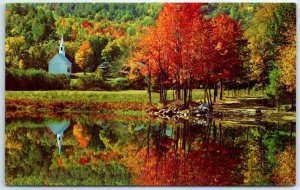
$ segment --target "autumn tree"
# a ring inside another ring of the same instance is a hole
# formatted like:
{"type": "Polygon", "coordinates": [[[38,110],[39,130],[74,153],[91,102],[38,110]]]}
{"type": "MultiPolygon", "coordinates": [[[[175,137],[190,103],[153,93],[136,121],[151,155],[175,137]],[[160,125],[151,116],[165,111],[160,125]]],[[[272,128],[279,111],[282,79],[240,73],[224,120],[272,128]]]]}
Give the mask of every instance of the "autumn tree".
{"type": "Polygon", "coordinates": [[[293,8],[287,10],[286,6],[294,6],[286,3],[286,5],[282,4],[269,3],[267,4],[260,4],[256,7],[256,11],[252,19],[249,24],[249,27],[246,29],[244,34],[248,42],[248,47],[250,51],[250,64],[249,66],[252,79],[257,80],[261,83],[263,91],[268,84],[270,79],[269,74],[273,69],[278,69],[276,62],[277,62],[279,53],[278,52],[278,46],[282,45],[283,41],[282,34],[286,29],[285,24],[283,23],[289,22],[286,20],[286,16],[293,8]]]}
{"type": "Polygon", "coordinates": [[[125,74],[126,72],[128,78],[132,80],[139,80],[137,79],[144,77],[142,76],[146,76],[147,80],[147,91],[149,99],[149,102],[152,103],[151,89],[152,79],[152,65],[150,62],[151,56],[148,54],[152,53],[151,48],[150,49],[148,45],[147,35],[149,35],[150,34],[152,30],[150,29],[146,31],[146,32],[135,48],[135,50],[129,55],[127,64],[125,66],[125,74]]]}
{"type": "Polygon", "coordinates": [[[278,4],[274,4],[260,4],[257,8],[256,12],[250,23],[250,27],[246,30],[244,34],[248,42],[248,47],[250,50],[250,62],[251,66],[250,67],[252,79],[257,80],[262,83],[262,92],[266,86],[267,80],[267,76],[269,71],[268,62],[270,57],[269,54],[270,46],[268,45],[272,42],[272,38],[268,37],[267,33],[268,31],[268,26],[272,22],[273,16],[273,11],[277,8],[278,4]]]}
{"type": "Polygon", "coordinates": [[[289,7],[286,8],[289,10],[287,14],[285,14],[286,22],[284,22],[284,26],[287,28],[286,31],[282,32],[282,37],[284,42],[279,48],[279,55],[280,61],[279,59],[278,64],[280,75],[279,82],[285,85],[287,92],[291,94],[291,99],[292,109],[294,109],[294,95],[296,92],[296,17],[295,10],[293,6],[289,7]]]}
{"type": "Polygon", "coordinates": [[[173,4],[164,4],[164,8],[161,12],[157,20],[158,24],[160,22],[165,23],[161,26],[163,26],[163,31],[166,36],[167,42],[168,44],[166,48],[165,52],[168,56],[167,60],[171,66],[173,75],[169,76],[175,80],[173,84],[176,89],[176,98],[179,100],[183,98],[184,104],[187,106],[188,91],[188,87],[190,83],[191,66],[190,52],[192,52],[191,48],[191,40],[194,22],[197,17],[199,17],[200,11],[200,7],[204,4],[196,3],[177,3],[173,4]],[[181,95],[181,88],[183,88],[183,97],[181,95]]]}
{"type": "Polygon", "coordinates": [[[86,74],[86,70],[87,66],[91,64],[93,59],[93,54],[94,54],[93,50],[89,41],[84,41],[77,52],[76,52],[75,56],[75,60],[76,64],[78,64],[80,68],[82,68],[84,70],[84,74],[86,74]]]}
{"type": "MultiPolygon", "coordinates": [[[[222,100],[223,88],[223,80],[228,78],[231,76],[236,75],[237,70],[236,67],[242,64],[239,57],[238,45],[238,41],[240,40],[242,33],[240,24],[239,24],[224,13],[220,13],[216,18],[212,19],[212,43],[215,48],[215,58],[214,62],[215,62],[214,74],[213,74],[215,85],[216,86],[216,82],[220,81],[220,100],[222,100]]],[[[216,101],[216,96],[214,96],[214,101],[216,101]]],[[[213,94],[216,95],[216,93],[213,94]]]]}
{"type": "Polygon", "coordinates": [[[177,99],[181,99],[181,92],[182,84],[184,87],[184,102],[187,103],[187,94],[188,85],[190,81],[191,67],[190,68],[191,61],[189,57],[191,51],[188,51],[190,44],[191,33],[193,25],[193,17],[198,17],[201,4],[183,4],[179,3],[177,4],[164,4],[164,8],[159,15],[156,22],[156,26],[150,27],[148,29],[140,43],[140,55],[145,55],[144,60],[145,67],[143,67],[147,74],[149,79],[151,75],[152,75],[158,85],[160,96],[160,101],[165,104],[168,86],[173,85],[176,89],[177,99]]]}
{"type": "MultiPolygon", "coordinates": [[[[229,75],[230,71],[233,72],[234,65],[241,64],[237,54],[237,41],[241,34],[240,25],[226,15],[222,14],[212,20],[206,21],[200,9],[204,4],[192,4],[178,3],[176,4],[165,4],[156,21],[156,25],[148,28],[140,42],[136,52],[136,57],[141,56],[144,60],[145,68],[148,78],[153,75],[154,83],[158,84],[161,102],[166,102],[166,93],[168,88],[176,89],[176,99],[183,100],[184,104],[187,108],[192,100],[192,91],[195,80],[202,80],[206,89],[210,86],[211,81],[215,81],[215,83],[229,75]]],[[[211,102],[211,97],[209,95],[208,102],[211,102]]],[[[208,97],[207,90],[205,91],[208,97]]]]}

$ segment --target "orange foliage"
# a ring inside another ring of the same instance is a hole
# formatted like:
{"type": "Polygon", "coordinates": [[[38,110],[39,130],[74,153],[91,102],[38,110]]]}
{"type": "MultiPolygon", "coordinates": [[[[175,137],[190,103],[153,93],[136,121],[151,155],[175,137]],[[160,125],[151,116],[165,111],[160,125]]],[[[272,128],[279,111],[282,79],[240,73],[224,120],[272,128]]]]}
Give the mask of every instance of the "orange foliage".
{"type": "Polygon", "coordinates": [[[82,44],[78,50],[75,55],[75,60],[76,64],[78,64],[80,68],[84,69],[85,72],[85,70],[87,65],[91,63],[93,54],[94,54],[93,50],[89,41],[83,41],[82,44]]]}
{"type": "Polygon", "coordinates": [[[224,14],[220,14],[216,18],[209,20],[205,20],[203,15],[200,10],[203,4],[199,3],[165,3],[163,9],[159,14],[156,21],[156,25],[148,28],[136,49],[130,56],[128,66],[131,70],[127,77],[134,80],[138,72],[150,77],[150,72],[154,80],[158,80],[163,89],[165,89],[164,85],[175,83],[177,85],[188,85],[188,81],[196,79],[216,82],[238,71],[234,66],[241,64],[237,52],[237,43],[242,33],[240,25],[228,16],[224,14]],[[146,66],[138,66],[137,62],[142,62],[146,66]]]}
{"type": "Polygon", "coordinates": [[[80,146],[84,148],[88,146],[89,144],[90,138],[91,140],[91,136],[89,133],[88,135],[86,131],[85,131],[83,126],[79,123],[78,123],[73,126],[73,134],[76,138],[80,146]]]}
{"type": "Polygon", "coordinates": [[[61,20],[61,26],[64,27],[66,22],[66,19],[63,17],[61,20]]]}
{"type": "Polygon", "coordinates": [[[57,164],[60,169],[63,165],[63,161],[62,157],[59,157],[57,160],[57,164]]]}

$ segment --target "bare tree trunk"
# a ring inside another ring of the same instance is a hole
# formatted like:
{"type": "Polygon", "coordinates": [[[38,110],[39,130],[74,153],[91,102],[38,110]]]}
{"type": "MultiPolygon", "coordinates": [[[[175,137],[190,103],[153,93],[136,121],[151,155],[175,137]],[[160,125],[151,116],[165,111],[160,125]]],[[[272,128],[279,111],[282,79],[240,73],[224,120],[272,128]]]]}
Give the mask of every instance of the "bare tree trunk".
{"type": "Polygon", "coordinates": [[[187,81],[185,80],[183,84],[183,95],[184,107],[188,106],[187,105],[187,81]]]}
{"type": "Polygon", "coordinates": [[[210,86],[209,88],[209,103],[212,103],[211,92],[210,86]]]}
{"type": "Polygon", "coordinates": [[[221,78],[220,83],[220,100],[224,99],[223,98],[223,87],[224,89],[223,85],[223,81],[221,78]]]}
{"type": "Polygon", "coordinates": [[[172,92],[173,96],[173,100],[175,100],[175,91],[173,87],[172,92]]]}
{"type": "Polygon", "coordinates": [[[207,88],[205,84],[204,91],[204,102],[206,102],[206,98],[208,103],[208,97],[207,88]]]}
{"type": "Polygon", "coordinates": [[[213,97],[214,102],[216,102],[217,96],[217,85],[218,84],[214,83],[214,99],[213,97]]]}
{"type": "Polygon", "coordinates": [[[179,80],[178,78],[177,85],[177,100],[180,100],[181,98],[181,89],[179,80]]]}
{"type": "Polygon", "coordinates": [[[151,88],[151,73],[149,70],[148,79],[148,90],[149,102],[152,104],[151,88]]]}
{"type": "Polygon", "coordinates": [[[294,103],[294,96],[295,95],[291,94],[291,110],[294,111],[295,110],[294,103]]]}
{"type": "Polygon", "coordinates": [[[192,97],[193,83],[194,85],[193,79],[190,79],[189,84],[189,90],[188,101],[188,105],[189,107],[192,101],[192,97]]]}

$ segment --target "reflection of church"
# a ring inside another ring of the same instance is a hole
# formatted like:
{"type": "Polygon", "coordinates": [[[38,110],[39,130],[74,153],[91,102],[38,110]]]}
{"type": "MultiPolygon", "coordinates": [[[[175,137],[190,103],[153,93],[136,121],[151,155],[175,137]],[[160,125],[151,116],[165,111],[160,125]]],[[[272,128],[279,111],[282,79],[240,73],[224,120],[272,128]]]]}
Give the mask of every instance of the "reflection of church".
{"type": "Polygon", "coordinates": [[[61,121],[55,121],[49,124],[47,124],[47,127],[49,127],[53,133],[57,135],[57,141],[59,153],[61,152],[61,148],[62,144],[63,136],[64,131],[70,126],[70,120],[63,120],[61,121]]]}

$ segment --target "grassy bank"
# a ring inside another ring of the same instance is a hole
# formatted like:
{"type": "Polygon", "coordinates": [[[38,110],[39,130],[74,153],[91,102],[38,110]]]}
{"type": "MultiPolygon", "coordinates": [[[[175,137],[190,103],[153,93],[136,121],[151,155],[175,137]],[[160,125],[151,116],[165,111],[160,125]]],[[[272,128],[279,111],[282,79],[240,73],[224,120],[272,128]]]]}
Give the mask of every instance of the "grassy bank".
{"type": "MultiPolygon", "coordinates": [[[[104,110],[112,110],[108,113],[124,117],[142,117],[148,115],[145,111],[149,103],[147,91],[143,90],[113,91],[67,91],[6,91],[6,112],[10,111],[14,113],[21,110],[29,112],[35,111],[38,112],[67,112],[72,113],[76,112],[90,114],[88,113],[102,114],[104,110]]],[[[234,93],[229,95],[226,91],[224,94],[224,100],[216,102],[213,110],[223,112],[223,117],[235,119],[236,118],[247,117],[253,118],[257,109],[261,110],[263,119],[269,119],[295,121],[296,116],[295,112],[287,112],[281,108],[279,113],[276,107],[269,106],[265,106],[262,100],[265,98],[258,93],[258,92],[251,92],[252,96],[248,96],[246,92],[241,91],[240,95],[234,96],[234,93]],[[253,96],[256,93],[257,95],[253,96]]],[[[193,100],[199,102],[200,99],[203,99],[203,90],[195,90],[193,93],[193,100]]],[[[159,106],[159,93],[152,93],[152,103],[159,106]]],[[[173,100],[172,90],[168,92],[167,100],[173,100]]]]}
{"type": "MultiPolygon", "coordinates": [[[[60,91],[6,91],[5,94],[6,100],[11,99],[25,99],[33,101],[48,102],[53,102],[57,101],[62,102],[73,102],[92,103],[111,102],[115,103],[126,102],[137,102],[148,103],[149,101],[147,92],[144,90],[137,90],[115,91],[67,91],[64,90],[60,91]]],[[[203,97],[203,90],[195,90],[193,94],[193,99],[198,100],[203,97]]],[[[159,93],[152,93],[152,102],[157,105],[159,101],[159,93]]],[[[170,90],[167,97],[168,100],[172,100],[173,96],[170,90]]]]}
{"type": "MultiPolygon", "coordinates": [[[[87,110],[100,109],[117,109],[138,110],[142,110],[148,105],[149,101],[147,92],[144,90],[111,91],[110,91],[61,91],[5,91],[6,105],[6,109],[17,109],[22,108],[35,109],[39,108],[62,109],[83,109],[87,110]]],[[[193,93],[193,100],[199,101],[203,96],[203,90],[195,90],[193,93]]],[[[159,103],[159,93],[152,93],[152,103],[158,105],[159,103]]],[[[167,100],[172,100],[173,96],[172,91],[168,92],[167,100]]]]}

